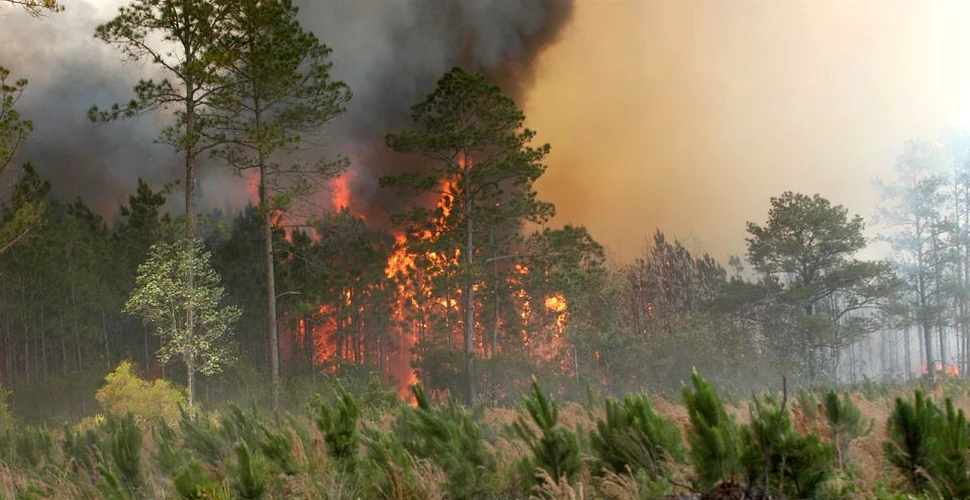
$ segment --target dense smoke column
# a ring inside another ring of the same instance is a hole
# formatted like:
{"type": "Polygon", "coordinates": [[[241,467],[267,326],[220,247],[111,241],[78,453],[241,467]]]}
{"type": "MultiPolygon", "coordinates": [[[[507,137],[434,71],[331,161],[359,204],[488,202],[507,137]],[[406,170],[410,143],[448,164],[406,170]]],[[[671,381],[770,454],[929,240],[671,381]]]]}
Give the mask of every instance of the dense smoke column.
{"type": "Polygon", "coordinates": [[[406,160],[385,148],[384,135],[410,125],[410,107],[434,89],[438,79],[453,66],[458,65],[470,71],[482,72],[520,103],[533,79],[538,56],[555,41],[572,18],[575,0],[416,0],[343,2],[339,0],[314,1],[304,0],[301,6],[302,22],[333,49],[334,75],[349,84],[354,94],[346,116],[339,120],[331,137],[342,152],[350,156],[354,171],[350,181],[352,212],[366,215],[372,224],[387,225],[389,214],[399,212],[401,200],[378,186],[379,177],[400,170],[406,160]]]}

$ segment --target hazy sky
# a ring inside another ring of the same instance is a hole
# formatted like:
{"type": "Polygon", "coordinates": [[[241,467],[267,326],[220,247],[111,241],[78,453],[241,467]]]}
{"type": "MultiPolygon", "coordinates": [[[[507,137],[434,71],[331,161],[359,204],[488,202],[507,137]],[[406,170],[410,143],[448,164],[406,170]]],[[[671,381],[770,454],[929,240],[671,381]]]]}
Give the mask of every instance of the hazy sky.
{"type": "Polygon", "coordinates": [[[539,193],[557,204],[560,220],[586,224],[595,236],[621,256],[631,256],[641,249],[644,237],[657,227],[721,258],[744,251],[745,220],[764,221],[771,197],[787,190],[822,194],[869,219],[877,198],[870,181],[890,175],[895,157],[907,138],[937,138],[947,125],[967,122],[970,98],[970,2],[958,0],[580,0],[574,21],[558,45],[542,57],[539,80],[526,103],[530,124],[554,149],[539,193]]]}

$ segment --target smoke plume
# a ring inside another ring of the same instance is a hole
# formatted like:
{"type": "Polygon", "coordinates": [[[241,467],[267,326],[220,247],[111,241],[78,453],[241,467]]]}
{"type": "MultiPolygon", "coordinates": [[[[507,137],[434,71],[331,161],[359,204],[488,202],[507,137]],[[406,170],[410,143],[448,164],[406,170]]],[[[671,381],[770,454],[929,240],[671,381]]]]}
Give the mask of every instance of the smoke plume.
{"type": "Polygon", "coordinates": [[[539,62],[536,81],[524,103],[529,124],[552,149],[548,170],[537,186],[541,197],[556,203],[559,220],[588,225],[593,235],[622,258],[634,256],[655,227],[721,259],[744,250],[745,221],[765,221],[770,199],[786,190],[820,194],[869,219],[878,198],[871,184],[874,177],[888,178],[907,138],[937,139],[945,128],[970,119],[970,34],[964,21],[970,18],[970,3],[943,0],[781,0],[693,1],[619,0],[606,2],[577,2],[574,20],[539,62]]]}
{"type": "MultiPolygon", "coordinates": [[[[570,19],[574,0],[360,0],[307,0],[299,3],[301,22],[333,49],[334,77],[347,83],[355,94],[347,113],[327,129],[327,155],[348,154],[353,161],[351,208],[379,221],[395,208],[393,195],[378,190],[377,178],[395,169],[395,159],[384,148],[384,135],[408,124],[410,107],[433,89],[438,78],[454,65],[485,73],[518,100],[531,82],[537,56],[553,42],[570,19]]],[[[98,125],[87,123],[85,112],[93,104],[104,106],[129,100],[134,83],[151,69],[145,65],[121,61],[121,52],[92,37],[95,27],[113,17],[123,0],[79,0],[66,3],[68,11],[37,20],[12,7],[0,7],[0,63],[32,82],[19,107],[23,115],[32,118],[37,127],[21,157],[32,161],[43,176],[52,180],[56,194],[68,199],[79,196],[105,215],[113,214],[118,203],[132,190],[139,176],[156,186],[181,177],[180,160],[165,146],[154,143],[164,118],[154,114],[129,122],[98,125]]],[[[205,165],[199,175],[201,206],[230,209],[242,206],[249,199],[242,181],[215,165],[205,165]]]]}

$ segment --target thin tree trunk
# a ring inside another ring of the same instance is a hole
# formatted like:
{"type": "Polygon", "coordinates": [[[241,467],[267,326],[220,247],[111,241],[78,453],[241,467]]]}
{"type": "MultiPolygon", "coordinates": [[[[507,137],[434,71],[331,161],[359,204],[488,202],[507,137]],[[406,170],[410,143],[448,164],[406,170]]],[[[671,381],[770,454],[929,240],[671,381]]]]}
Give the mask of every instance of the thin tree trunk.
{"type": "Polygon", "coordinates": [[[64,332],[65,329],[64,326],[63,314],[59,314],[59,321],[61,334],[62,354],[63,371],[66,376],[67,372],[68,374],[70,357],[68,348],[67,347],[64,332]]]}
{"type": "Polygon", "coordinates": [[[190,354],[186,356],[185,360],[187,372],[188,405],[190,410],[194,415],[195,409],[195,370],[194,357],[190,354]]]}
{"type": "Polygon", "coordinates": [[[477,398],[476,389],[474,338],[475,324],[474,326],[475,311],[473,275],[474,231],[472,216],[471,181],[470,175],[471,159],[464,155],[463,176],[464,184],[464,201],[463,205],[466,237],[465,246],[465,259],[466,263],[464,293],[465,304],[464,339],[466,360],[467,390],[467,398],[469,407],[475,407],[477,398]]]}
{"type": "Polygon", "coordinates": [[[101,315],[101,319],[104,342],[104,346],[105,360],[109,370],[111,369],[112,365],[110,354],[109,341],[109,336],[106,321],[106,317],[105,312],[102,307],[100,311],[101,315]]]}

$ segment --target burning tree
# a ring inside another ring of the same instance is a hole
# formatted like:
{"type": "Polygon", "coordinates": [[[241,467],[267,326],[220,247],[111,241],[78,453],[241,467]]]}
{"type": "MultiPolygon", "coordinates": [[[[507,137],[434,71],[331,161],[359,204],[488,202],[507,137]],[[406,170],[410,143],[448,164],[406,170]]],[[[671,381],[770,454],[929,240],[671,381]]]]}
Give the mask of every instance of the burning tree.
{"type": "MultiPolygon", "coordinates": [[[[439,80],[436,90],[411,109],[415,128],[388,135],[387,144],[397,152],[417,154],[419,160],[413,169],[402,174],[381,178],[381,185],[414,195],[433,193],[445,200],[433,212],[421,205],[414,206],[400,218],[411,234],[433,231],[438,236],[431,241],[437,256],[454,256],[461,260],[451,267],[461,288],[451,296],[463,300],[463,317],[459,322],[463,336],[467,403],[475,404],[477,397],[475,370],[476,342],[476,324],[475,291],[481,282],[482,260],[490,230],[510,221],[544,222],[553,212],[552,206],[538,200],[531,184],[546,171],[542,161],[549,152],[550,146],[530,147],[536,133],[523,127],[525,117],[514,101],[482,77],[455,67],[439,80]],[[438,227],[427,228],[432,220],[438,227]]],[[[517,232],[504,232],[504,238],[491,238],[491,244],[498,245],[517,236],[517,232]]]]}

